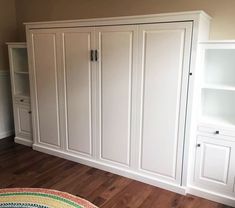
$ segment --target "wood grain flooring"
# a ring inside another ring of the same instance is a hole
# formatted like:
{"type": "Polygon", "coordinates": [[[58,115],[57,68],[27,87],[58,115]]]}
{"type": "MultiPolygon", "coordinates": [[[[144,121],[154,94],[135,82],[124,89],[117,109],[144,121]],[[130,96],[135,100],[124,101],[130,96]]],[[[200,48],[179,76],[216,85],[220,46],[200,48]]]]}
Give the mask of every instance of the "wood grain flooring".
{"type": "Polygon", "coordinates": [[[103,171],[63,159],[34,151],[31,148],[20,145],[14,144],[12,138],[8,138],[0,141],[0,188],[21,187],[49,188],[67,192],[79,196],[88,200],[101,208],[228,208],[227,206],[193,196],[184,196],[133,180],[103,171]]]}

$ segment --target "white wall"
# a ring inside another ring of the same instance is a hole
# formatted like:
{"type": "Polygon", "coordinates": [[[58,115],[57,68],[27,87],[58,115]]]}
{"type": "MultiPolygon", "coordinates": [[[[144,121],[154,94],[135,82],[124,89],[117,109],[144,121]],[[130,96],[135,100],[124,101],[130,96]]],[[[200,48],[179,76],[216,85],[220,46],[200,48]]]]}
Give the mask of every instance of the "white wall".
{"type": "Polygon", "coordinates": [[[10,76],[9,71],[5,71],[0,71],[0,139],[7,137],[13,134],[14,133],[13,129],[14,129],[13,123],[12,108],[12,100],[11,95],[10,80],[10,76]]]}

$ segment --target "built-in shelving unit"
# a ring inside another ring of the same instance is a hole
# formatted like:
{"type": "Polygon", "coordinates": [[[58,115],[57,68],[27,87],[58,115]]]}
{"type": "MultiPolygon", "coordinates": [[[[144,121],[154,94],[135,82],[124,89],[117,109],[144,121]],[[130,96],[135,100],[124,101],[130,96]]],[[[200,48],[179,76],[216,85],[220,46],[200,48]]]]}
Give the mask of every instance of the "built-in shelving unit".
{"type": "Polygon", "coordinates": [[[29,78],[28,61],[27,48],[26,43],[8,43],[9,57],[11,77],[12,92],[14,112],[15,132],[15,142],[29,146],[32,145],[32,140],[31,127],[32,129],[31,120],[30,94],[29,78]]]}
{"type": "Polygon", "coordinates": [[[235,63],[235,44],[228,44],[217,42],[209,42],[201,44],[202,61],[201,59],[202,66],[200,68],[202,69],[201,76],[202,74],[201,85],[201,110],[200,115],[199,122],[212,124],[231,128],[235,128],[235,63]]]}
{"type": "Polygon", "coordinates": [[[14,46],[13,46],[9,52],[10,57],[11,61],[12,72],[14,72],[10,75],[12,76],[12,80],[13,96],[25,96],[29,97],[29,75],[28,66],[27,51],[26,44],[18,44],[14,46]]]}
{"type": "Polygon", "coordinates": [[[235,196],[235,137],[235,41],[210,41],[199,44],[198,60],[196,74],[196,82],[198,87],[195,91],[195,109],[194,116],[195,120],[191,143],[192,151],[191,166],[193,171],[191,175],[190,183],[191,189],[195,192],[199,193],[199,196],[208,196],[208,198],[215,199],[230,206],[234,206],[235,196]],[[214,192],[214,196],[210,194],[214,192]]]}

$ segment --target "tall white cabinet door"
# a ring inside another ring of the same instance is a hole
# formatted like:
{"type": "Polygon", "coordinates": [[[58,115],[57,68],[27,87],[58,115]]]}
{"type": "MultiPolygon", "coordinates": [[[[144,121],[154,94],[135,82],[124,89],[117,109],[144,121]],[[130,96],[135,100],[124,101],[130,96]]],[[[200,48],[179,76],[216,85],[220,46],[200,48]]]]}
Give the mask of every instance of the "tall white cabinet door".
{"type": "Polygon", "coordinates": [[[189,58],[191,41],[192,23],[169,23],[163,24],[143,25],[139,27],[139,69],[142,70],[142,94],[140,103],[142,103],[141,110],[140,137],[140,169],[148,174],[167,180],[177,184],[181,183],[181,175],[183,151],[184,131],[186,111],[188,78],[190,57],[189,58]]]}
{"type": "Polygon", "coordinates": [[[199,137],[197,141],[196,161],[195,172],[195,182],[202,187],[208,190],[211,190],[215,192],[222,193],[232,193],[234,188],[235,172],[235,143],[223,140],[216,139],[204,137],[199,137]]]}
{"type": "Polygon", "coordinates": [[[92,77],[93,73],[94,62],[92,62],[90,56],[91,50],[94,50],[94,28],[90,27],[91,28],[84,28],[68,29],[64,30],[62,34],[63,42],[63,53],[65,81],[65,91],[66,105],[67,113],[66,111],[67,129],[67,150],[76,153],[78,153],[90,156],[92,155],[93,141],[93,122],[92,109],[94,104],[94,100],[92,97],[92,89],[93,85],[91,81],[95,79],[92,77]]]}
{"type": "Polygon", "coordinates": [[[30,60],[32,61],[31,65],[33,70],[32,74],[33,82],[33,102],[36,112],[35,118],[36,134],[36,142],[59,148],[61,146],[60,129],[59,94],[60,96],[59,78],[58,55],[57,57],[58,36],[54,30],[34,30],[30,33],[29,42],[29,46],[32,56],[30,60]]]}
{"type": "Polygon", "coordinates": [[[98,93],[99,101],[99,136],[100,134],[99,143],[99,158],[108,162],[126,166],[130,166],[131,145],[132,133],[131,135],[132,119],[132,100],[133,78],[133,74],[135,73],[136,63],[136,46],[137,41],[136,26],[111,26],[109,27],[96,28],[96,40],[98,44],[99,58],[98,56],[99,72],[99,95],[98,93]]]}

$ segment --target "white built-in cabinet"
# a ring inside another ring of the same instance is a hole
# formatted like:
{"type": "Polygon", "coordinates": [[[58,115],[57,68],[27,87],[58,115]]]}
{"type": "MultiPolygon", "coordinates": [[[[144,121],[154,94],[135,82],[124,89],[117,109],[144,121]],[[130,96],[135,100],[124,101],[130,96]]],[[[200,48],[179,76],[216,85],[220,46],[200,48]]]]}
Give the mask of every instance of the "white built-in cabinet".
{"type": "Polygon", "coordinates": [[[32,145],[32,121],[31,116],[30,95],[29,78],[28,61],[27,48],[26,43],[16,42],[8,43],[9,61],[10,65],[11,83],[12,95],[14,115],[15,135],[15,142],[25,145],[30,146],[32,145]]]}
{"type": "Polygon", "coordinates": [[[235,121],[235,47],[235,42],[227,41],[210,41],[208,42],[203,42],[199,44],[197,68],[197,91],[195,94],[195,116],[193,117],[195,122],[195,130],[192,134],[192,147],[191,172],[189,184],[189,188],[191,193],[227,204],[231,206],[235,206],[235,121]]]}
{"type": "Polygon", "coordinates": [[[174,14],[102,19],[47,23],[27,23],[27,37],[30,73],[31,98],[33,117],[34,140],[33,149],[59,156],[126,176],[181,193],[185,193],[186,178],[183,174],[183,169],[187,167],[187,152],[183,151],[189,147],[185,143],[189,135],[188,122],[190,115],[187,108],[190,99],[189,90],[193,85],[193,79],[190,84],[191,74],[193,72],[198,40],[208,39],[209,16],[202,12],[174,14]]]}

